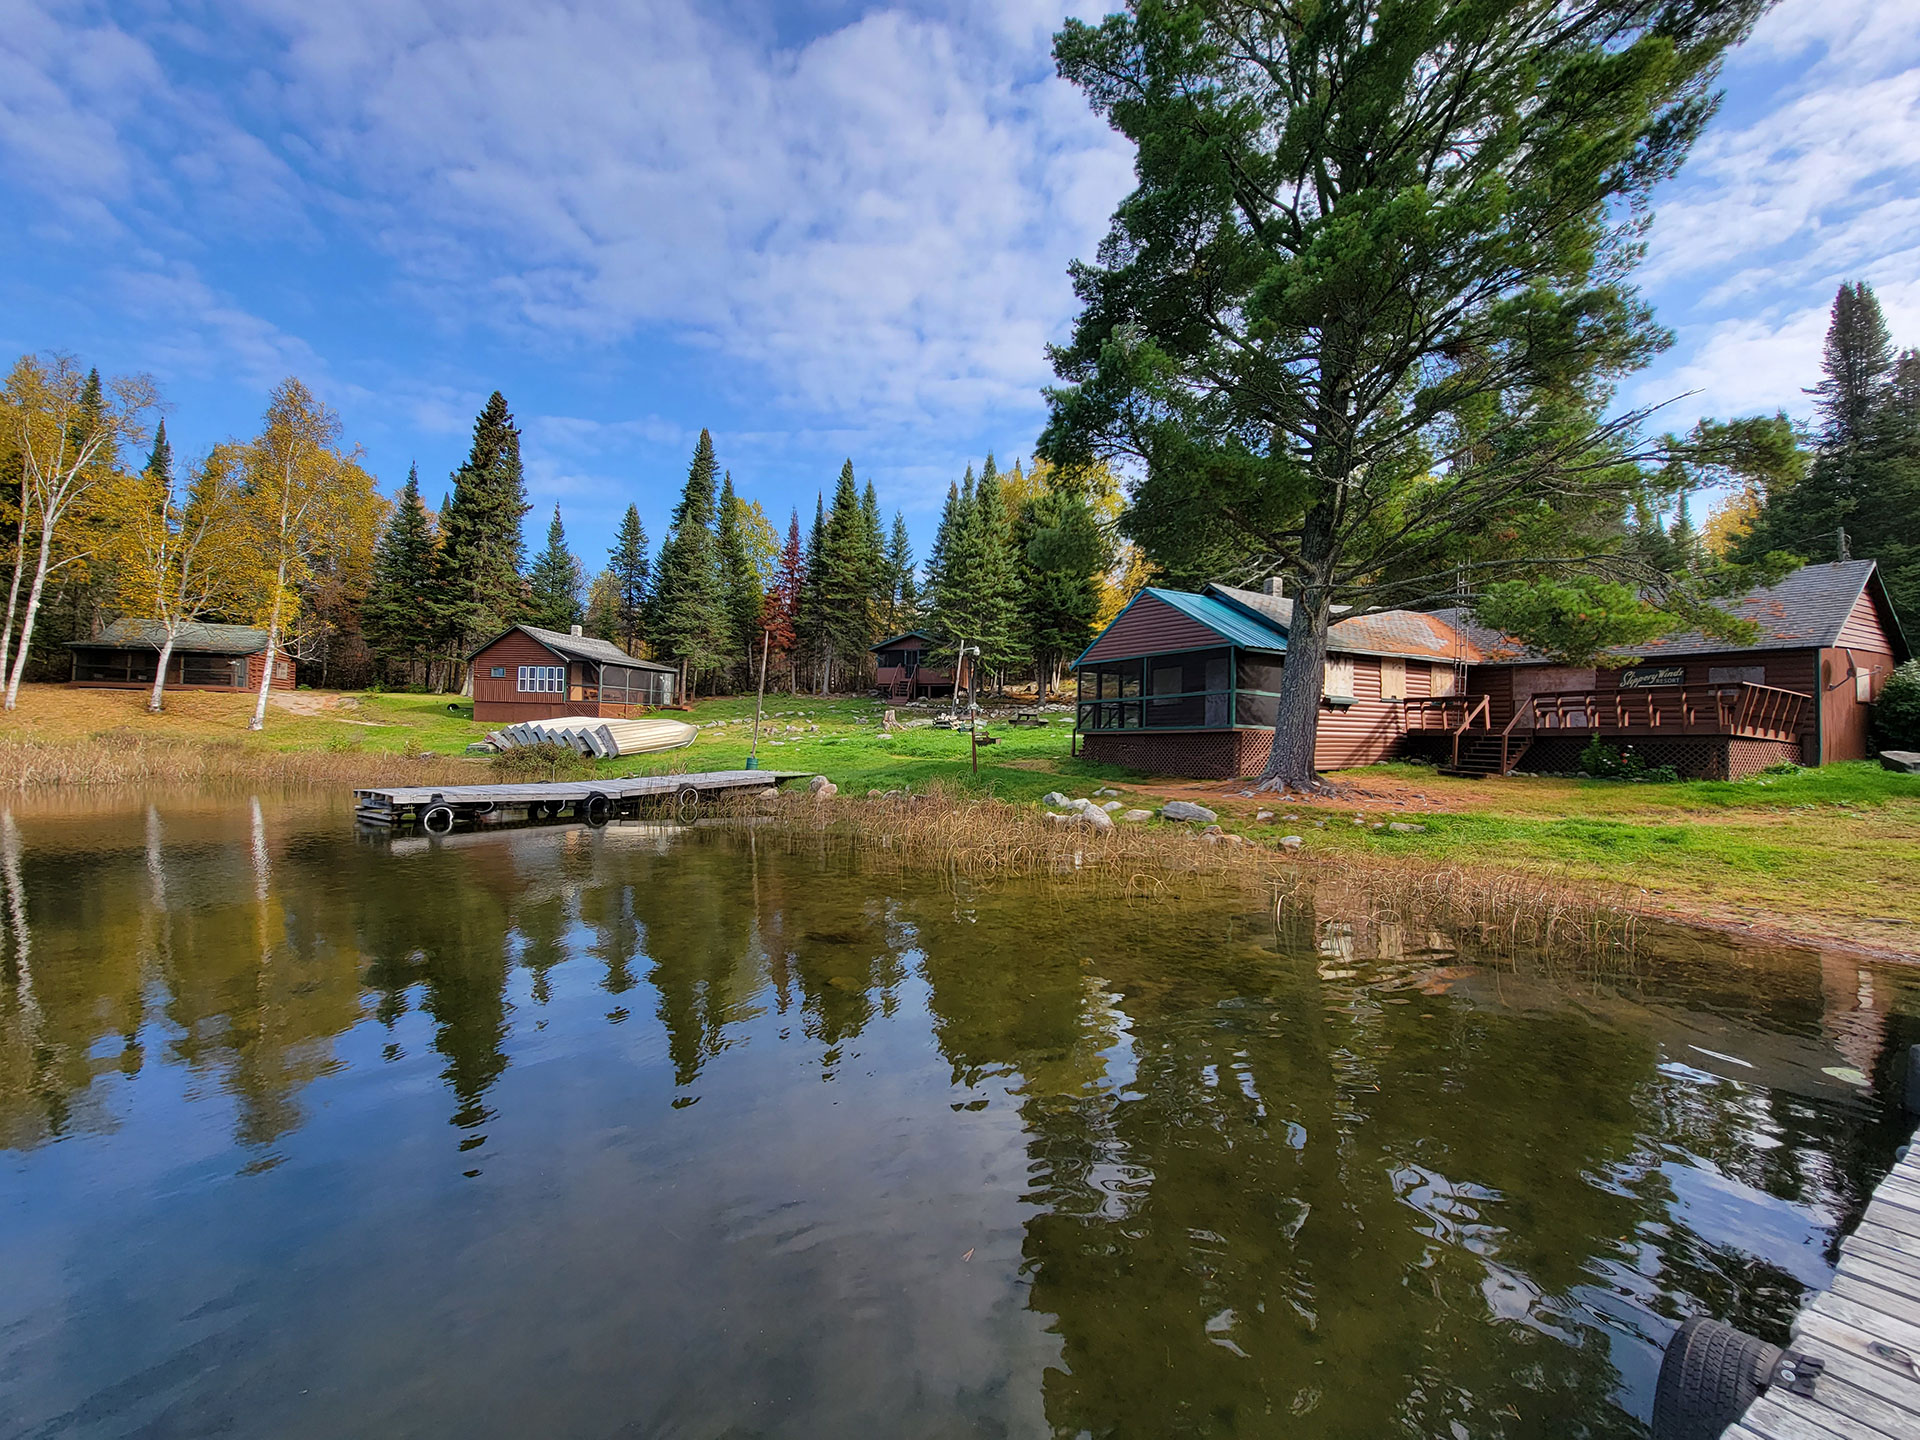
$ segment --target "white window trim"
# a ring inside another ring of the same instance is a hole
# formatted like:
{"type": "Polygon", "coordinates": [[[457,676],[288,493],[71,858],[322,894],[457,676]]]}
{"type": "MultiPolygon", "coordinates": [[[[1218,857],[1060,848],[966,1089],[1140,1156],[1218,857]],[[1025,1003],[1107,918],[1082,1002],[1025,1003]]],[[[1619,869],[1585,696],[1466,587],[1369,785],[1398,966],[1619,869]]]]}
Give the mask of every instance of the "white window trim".
{"type": "Polygon", "coordinates": [[[566,666],[536,666],[522,665],[517,667],[516,688],[518,693],[551,694],[564,694],[566,683],[566,666]]]}

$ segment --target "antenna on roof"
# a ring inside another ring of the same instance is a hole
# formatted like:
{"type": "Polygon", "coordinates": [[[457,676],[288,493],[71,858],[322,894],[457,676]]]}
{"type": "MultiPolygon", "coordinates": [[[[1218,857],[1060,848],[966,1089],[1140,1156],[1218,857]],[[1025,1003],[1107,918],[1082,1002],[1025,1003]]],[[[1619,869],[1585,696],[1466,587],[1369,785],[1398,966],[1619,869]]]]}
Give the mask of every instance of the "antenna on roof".
{"type": "Polygon", "coordinates": [[[1836,539],[1837,561],[1842,562],[1851,561],[1850,540],[1843,526],[1836,528],[1836,539]]]}

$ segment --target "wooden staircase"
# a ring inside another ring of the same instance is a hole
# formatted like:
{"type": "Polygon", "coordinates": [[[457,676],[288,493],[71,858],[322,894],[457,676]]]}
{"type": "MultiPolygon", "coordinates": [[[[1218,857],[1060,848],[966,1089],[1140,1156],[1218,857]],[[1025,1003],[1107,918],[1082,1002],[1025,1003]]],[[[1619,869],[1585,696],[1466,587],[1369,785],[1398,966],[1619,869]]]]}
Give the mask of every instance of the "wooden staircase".
{"type": "Polygon", "coordinates": [[[1460,736],[1454,764],[1441,767],[1440,773],[1464,778],[1483,779],[1490,775],[1505,774],[1511,771],[1530,746],[1532,737],[1524,731],[1507,736],[1497,731],[1467,731],[1460,736]]]}

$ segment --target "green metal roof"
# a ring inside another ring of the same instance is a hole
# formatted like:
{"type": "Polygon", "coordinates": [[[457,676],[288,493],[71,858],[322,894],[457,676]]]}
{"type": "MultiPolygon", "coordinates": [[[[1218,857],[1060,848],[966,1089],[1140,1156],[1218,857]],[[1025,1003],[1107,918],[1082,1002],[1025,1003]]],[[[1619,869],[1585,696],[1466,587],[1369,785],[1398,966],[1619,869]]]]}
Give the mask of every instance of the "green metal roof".
{"type": "Polygon", "coordinates": [[[1072,664],[1076,669],[1105,634],[1125,616],[1143,597],[1152,596],[1213,631],[1226,643],[1245,649],[1283,654],[1287,645],[1284,633],[1243,611],[1208,596],[1155,587],[1144,587],[1072,664]]]}

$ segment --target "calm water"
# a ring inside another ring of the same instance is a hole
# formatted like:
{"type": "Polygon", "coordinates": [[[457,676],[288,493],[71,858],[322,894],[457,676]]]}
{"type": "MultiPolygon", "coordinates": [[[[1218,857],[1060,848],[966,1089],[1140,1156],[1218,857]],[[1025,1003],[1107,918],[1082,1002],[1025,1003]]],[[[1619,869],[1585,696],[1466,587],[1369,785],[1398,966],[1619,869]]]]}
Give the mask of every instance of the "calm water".
{"type": "Polygon", "coordinates": [[[343,809],[236,798],[0,813],[0,1434],[32,1436],[1640,1436],[1660,1347],[1676,1316],[1701,1308],[1777,1337],[1901,1139],[1895,1056],[1920,1037],[1920,975],[1818,957],[1665,946],[1596,972],[1480,962],[1442,936],[1196,898],[1137,903],[866,876],[759,836],[618,826],[380,843],[355,838],[343,809]]]}

